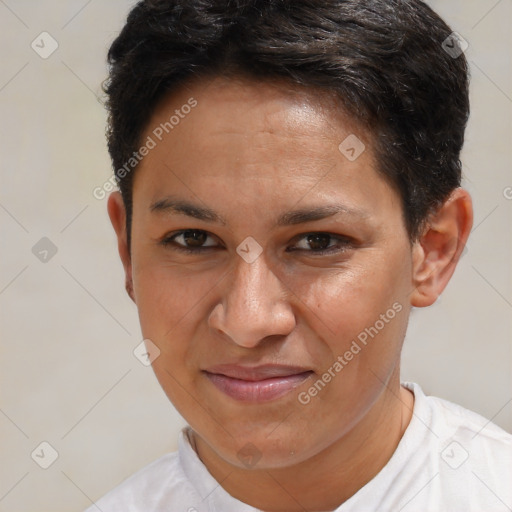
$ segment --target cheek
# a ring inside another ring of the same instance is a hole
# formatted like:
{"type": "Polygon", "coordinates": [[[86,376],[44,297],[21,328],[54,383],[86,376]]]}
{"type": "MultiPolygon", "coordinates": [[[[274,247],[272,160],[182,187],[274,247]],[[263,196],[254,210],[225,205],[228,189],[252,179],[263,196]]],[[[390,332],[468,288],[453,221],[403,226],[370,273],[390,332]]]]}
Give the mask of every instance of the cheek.
{"type": "Polygon", "coordinates": [[[394,261],[355,264],[343,269],[320,273],[314,278],[306,276],[297,276],[290,287],[298,298],[305,316],[310,319],[312,329],[325,339],[351,340],[366,328],[371,326],[397,302],[405,307],[407,287],[403,266],[399,264],[398,259],[394,261]]]}
{"type": "Polygon", "coordinates": [[[308,347],[308,351],[316,361],[319,375],[318,379],[326,378],[326,386],[314,384],[300,396],[300,403],[305,404],[304,411],[318,419],[328,429],[339,429],[340,424],[348,429],[364,415],[380,394],[385,383],[397,366],[407,323],[408,311],[405,300],[408,292],[406,274],[399,258],[392,264],[388,261],[386,265],[366,265],[326,276],[309,283],[303,283],[302,295],[297,289],[297,294],[306,305],[302,314],[308,318],[309,326],[317,336],[308,347]]]}
{"type": "Polygon", "coordinates": [[[158,262],[150,264],[134,264],[133,279],[135,293],[142,331],[145,337],[164,340],[173,338],[173,331],[181,331],[187,325],[193,324],[194,316],[201,314],[204,307],[204,302],[215,289],[222,277],[221,273],[204,272],[187,270],[186,267],[158,262]]]}
{"type": "Polygon", "coordinates": [[[170,400],[181,414],[189,418],[191,414],[190,405],[190,397],[195,387],[194,381],[197,371],[196,356],[205,352],[197,349],[195,329],[204,317],[204,305],[220,278],[220,274],[214,276],[207,273],[200,275],[196,272],[188,272],[179,267],[159,263],[134,265],[134,286],[140,323],[143,337],[152,341],[160,350],[159,356],[152,363],[153,370],[161,386],[170,400]]]}

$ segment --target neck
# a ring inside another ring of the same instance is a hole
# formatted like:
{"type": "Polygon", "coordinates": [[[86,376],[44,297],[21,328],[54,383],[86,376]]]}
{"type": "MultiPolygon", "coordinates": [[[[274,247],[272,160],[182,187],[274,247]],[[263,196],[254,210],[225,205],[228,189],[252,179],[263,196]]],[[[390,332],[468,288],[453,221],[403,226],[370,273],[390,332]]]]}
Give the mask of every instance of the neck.
{"type": "Polygon", "coordinates": [[[286,468],[253,470],[242,469],[230,464],[218,455],[199,436],[194,435],[196,449],[200,458],[212,475],[231,496],[256,508],[270,512],[302,512],[306,510],[334,510],[347,500],[374,477],[386,464],[393,454],[411,419],[414,400],[413,393],[401,387],[397,378],[394,387],[390,382],[372,408],[360,422],[346,435],[336,441],[326,449],[303,462],[286,468]]]}

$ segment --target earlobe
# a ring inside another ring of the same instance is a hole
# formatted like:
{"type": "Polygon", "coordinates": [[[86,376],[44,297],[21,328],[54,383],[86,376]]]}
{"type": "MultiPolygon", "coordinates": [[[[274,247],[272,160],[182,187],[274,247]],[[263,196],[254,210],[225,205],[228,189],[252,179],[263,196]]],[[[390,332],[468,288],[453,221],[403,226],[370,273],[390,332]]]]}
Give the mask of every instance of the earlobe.
{"type": "Polygon", "coordinates": [[[132,273],[131,256],[128,248],[126,226],[126,211],[123,199],[121,193],[116,191],[109,196],[107,206],[109,216],[113,227],[117,237],[118,246],[118,250],[125,272],[125,287],[128,294],[133,301],[136,302],[133,288],[132,273]]]}
{"type": "Polygon", "coordinates": [[[412,255],[413,268],[412,273],[412,280],[413,290],[411,294],[411,305],[417,307],[424,307],[432,305],[437,299],[447,285],[454,272],[470,233],[473,221],[473,214],[471,197],[467,191],[461,188],[457,188],[429,220],[423,234],[413,246],[412,255]]]}

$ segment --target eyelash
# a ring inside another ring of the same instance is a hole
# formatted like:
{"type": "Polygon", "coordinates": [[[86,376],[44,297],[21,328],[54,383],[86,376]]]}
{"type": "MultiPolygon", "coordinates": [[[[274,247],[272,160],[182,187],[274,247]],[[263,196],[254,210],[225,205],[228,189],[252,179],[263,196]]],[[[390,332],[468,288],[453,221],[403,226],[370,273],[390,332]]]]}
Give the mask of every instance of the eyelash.
{"type": "MultiPolygon", "coordinates": [[[[165,247],[187,254],[198,254],[209,250],[218,248],[218,246],[212,246],[191,248],[177,244],[173,239],[187,232],[197,232],[204,233],[208,236],[214,236],[206,231],[197,229],[188,229],[186,230],[179,231],[167,237],[160,241],[160,244],[165,247]]],[[[325,255],[327,254],[341,252],[354,245],[348,237],[339,236],[326,232],[308,232],[296,237],[299,241],[310,235],[327,235],[331,237],[331,239],[337,240],[342,247],[341,248],[331,247],[320,250],[294,249],[286,252],[303,251],[318,255],[325,255]]]]}

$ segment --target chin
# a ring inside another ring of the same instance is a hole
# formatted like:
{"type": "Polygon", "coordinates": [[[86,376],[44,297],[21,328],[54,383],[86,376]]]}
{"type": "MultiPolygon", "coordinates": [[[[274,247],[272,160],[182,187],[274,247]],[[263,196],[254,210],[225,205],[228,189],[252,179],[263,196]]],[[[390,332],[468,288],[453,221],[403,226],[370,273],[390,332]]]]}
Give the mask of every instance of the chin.
{"type": "Polygon", "coordinates": [[[292,466],[308,459],[321,450],[321,445],[316,451],[314,441],[297,437],[297,431],[289,427],[284,429],[283,426],[273,427],[274,431],[267,425],[265,429],[249,428],[242,433],[233,431],[228,425],[225,430],[233,434],[233,438],[227,434],[220,440],[204,438],[210,445],[215,447],[216,453],[232,465],[245,469],[278,469],[292,466]]]}

